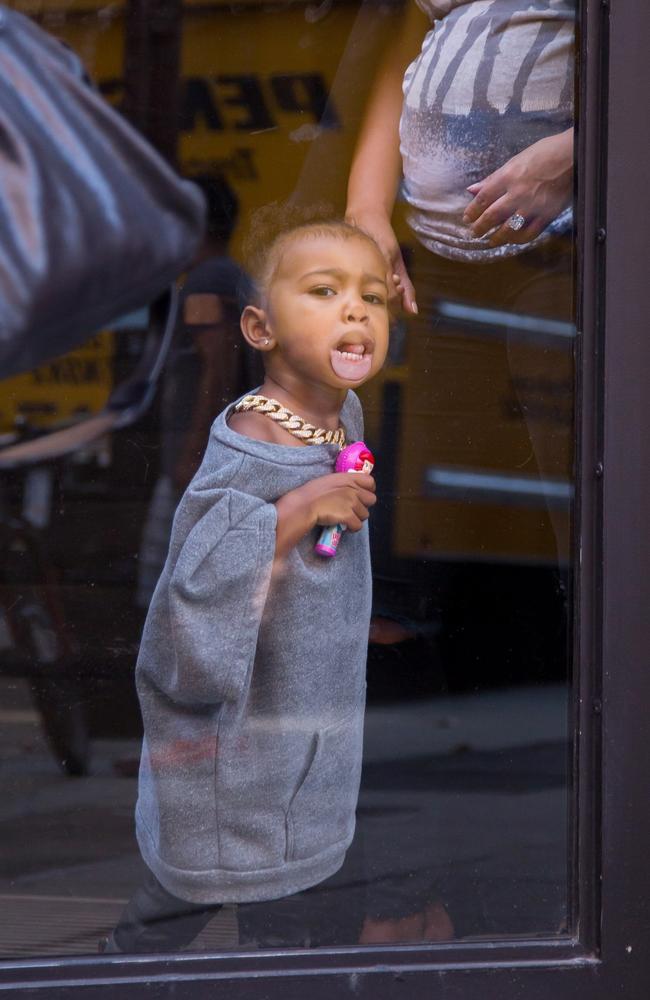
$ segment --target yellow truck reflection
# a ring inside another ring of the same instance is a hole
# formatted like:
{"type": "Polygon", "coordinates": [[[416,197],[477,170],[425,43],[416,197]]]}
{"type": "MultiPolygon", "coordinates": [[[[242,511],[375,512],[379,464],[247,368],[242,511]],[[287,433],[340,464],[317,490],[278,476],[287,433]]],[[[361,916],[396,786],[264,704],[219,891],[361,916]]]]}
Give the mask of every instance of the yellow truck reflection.
{"type": "MultiPolygon", "coordinates": [[[[394,437],[392,483],[394,498],[387,544],[396,558],[551,563],[568,559],[573,444],[573,330],[534,327],[530,317],[459,315],[454,303],[439,303],[433,346],[405,326],[400,333],[409,351],[394,351],[383,373],[364,390],[368,441],[383,462],[389,433],[394,437]],[[505,331],[521,355],[513,378],[505,344],[505,331]],[[553,461],[540,471],[536,456],[541,449],[553,453],[553,461]],[[386,406],[387,392],[396,403],[389,415],[386,406]]],[[[298,190],[303,198],[327,195],[342,208],[345,178],[375,61],[368,31],[388,37],[400,3],[373,6],[342,2],[261,4],[256,2],[212,3],[196,1],[184,5],[180,87],[179,160],[184,173],[219,172],[227,177],[240,199],[243,221],[254,207],[298,190]],[[359,18],[366,17],[363,31],[358,31],[359,18]]],[[[112,336],[106,332],[67,358],[0,385],[0,430],[6,434],[20,414],[43,426],[100,409],[111,390],[112,336]]],[[[14,5],[34,14],[79,52],[108,99],[118,106],[123,98],[124,4],[103,5],[95,0],[37,0],[14,5]]],[[[410,239],[406,225],[397,226],[406,244],[410,239]]]]}

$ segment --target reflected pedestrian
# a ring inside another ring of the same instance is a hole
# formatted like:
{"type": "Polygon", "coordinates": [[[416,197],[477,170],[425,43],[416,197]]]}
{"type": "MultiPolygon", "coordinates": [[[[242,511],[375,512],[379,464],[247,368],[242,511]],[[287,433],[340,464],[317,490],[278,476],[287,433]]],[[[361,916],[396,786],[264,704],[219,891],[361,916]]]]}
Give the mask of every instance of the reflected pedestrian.
{"type": "Polygon", "coordinates": [[[137,605],[147,609],[166,558],[174,513],[182,495],[201,462],[214,416],[231,400],[262,381],[263,368],[258,355],[241,337],[239,323],[241,311],[250,294],[250,283],[245,271],[229,256],[229,244],[238,221],[239,202],[229,183],[220,175],[199,175],[192,178],[204,193],[207,209],[206,237],[194,265],[188,272],[179,296],[179,317],[170,358],[165,368],[162,384],[160,415],[160,475],[154,488],[144,527],[138,562],[137,605]]]}

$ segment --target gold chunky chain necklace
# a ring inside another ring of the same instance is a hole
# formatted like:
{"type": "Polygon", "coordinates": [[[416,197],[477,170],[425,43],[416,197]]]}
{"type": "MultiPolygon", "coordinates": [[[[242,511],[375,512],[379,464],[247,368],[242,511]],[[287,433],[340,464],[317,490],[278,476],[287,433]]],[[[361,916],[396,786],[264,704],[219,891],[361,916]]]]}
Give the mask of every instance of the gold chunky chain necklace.
{"type": "Polygon", "coordinates": [[[247,412],[252,411],[261,413],[273,420],[290,433],[308,445],[333,444],[338,445],[342,449],[345,445],[345,432],[342,426],[334,431],[316,427],[287,409],[277,400],[260,395],[246,395],[235,407],[235,412],[247,412]]]}

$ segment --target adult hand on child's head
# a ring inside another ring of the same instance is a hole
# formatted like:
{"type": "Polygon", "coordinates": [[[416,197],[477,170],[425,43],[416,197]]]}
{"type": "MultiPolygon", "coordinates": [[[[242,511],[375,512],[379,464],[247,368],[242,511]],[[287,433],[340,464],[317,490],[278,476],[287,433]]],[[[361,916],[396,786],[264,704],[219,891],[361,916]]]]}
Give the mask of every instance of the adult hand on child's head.
{"type": "Polygon", "coordinates": [[[365,231],[374,239],[385,258],[387,270],[387,282],[391,300],[408,313],[417,314],[418,310],[415,295],[415,290],[409,276],[400,247],[388,216],[381,210],[360,209],[356,211],[348,211],[347,216],[348,220],[365,231]]]}
{"type": "Polygon", "coordinates": [[[513,157],[501,167],[479,182],[470,186],[468,190],[474,197],[465,210],[463,221],[470,225],[473,236],[480,238],[494,230],[489,241],[494,247],[509,243],[525,244],[532,241],[571,203],[573,187],[573,129],[540,140],[513,157]],[[513,229],[507,222],[514,216],[521,216],[525,223],[518,229],[513,229]]]}

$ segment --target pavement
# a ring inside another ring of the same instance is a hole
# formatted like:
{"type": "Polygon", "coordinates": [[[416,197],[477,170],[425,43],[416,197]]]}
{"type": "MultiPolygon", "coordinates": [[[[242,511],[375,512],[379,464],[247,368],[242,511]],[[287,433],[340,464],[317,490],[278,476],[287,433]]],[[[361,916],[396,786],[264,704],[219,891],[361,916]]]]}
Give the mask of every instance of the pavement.
{"type": "MultiPolygon", "coordinates": [[[[555,934],[566,929],[568,865],[567,778],[569,763],[567,688],[559,684],[511,688],[370,706],[367,712],[364,769],[358,814],[358,834],[343,871],[310,897],[310,906],[326,906],[332,943],[351,944],[358,940],[359,925],[348,918],[354,906],[378,940],[415,940],[437,934],[422,914],[446,912],[455,937],[466,939],[555,934]]],[[[109,931],[143,874],[132,827],[137,781],[123,764],[138,758],[139,740],[93,740],[90,775],[72,779],[61,772],[47,746],[24,680],[3,678],[0,687],[0,957],[96,954],[98,940],[109,931]]],[[[236,908],[225,907],[190,947],[198,951],[237,948],[240,943],[236,908]]],[[[254,927],[267,927],[287,919],[286,903],[249,911],[248,940],[265,936],[254,927]]]]}

